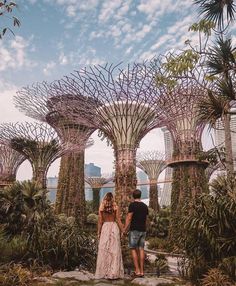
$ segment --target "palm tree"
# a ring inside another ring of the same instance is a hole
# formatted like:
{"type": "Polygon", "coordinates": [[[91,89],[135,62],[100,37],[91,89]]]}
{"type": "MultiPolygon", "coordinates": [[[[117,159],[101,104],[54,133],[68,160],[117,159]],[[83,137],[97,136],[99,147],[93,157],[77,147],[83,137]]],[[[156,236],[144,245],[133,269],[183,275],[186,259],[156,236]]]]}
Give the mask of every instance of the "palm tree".
{"type": "Polygon", "coordinates": [[[219,28],[216,30],[217,34],[216,44],[207,51],[207,59],[206,66],[210,75],[214,80],[214,96],[209,92],[209,98],[200,103],[200,109],[202,109],[202,119],[208,121],[212,127],[217,119],[221,118],[223,123],[225,135],[226,163],[227,172],[228,176],[232,176],[234,169],[233,162],[232,144],[230,126],[230,117],[231,101],[235,99],[235,92],[233,82],[235,75],[235,70],[236,64],[234,55],[235,49],[232,45],[231,39],[224,39],[224,34],[229,26],[229,24],[233,22],[235,18],[236,6],[233,0],[194,0],[194,3],[199,6],[199,13],[204,19],[212,22],[219,28]],[[205,111],[211,111],[207,114],[205,111]]]}
{"type": "Polygon", "coordinates": [[[213,80],[213,84],[208,93],[208,98],[202,100],[199,105],[201,116],[200,114],[199,120],[205,121],[209,123],[211,127],[215,125],[217,120],[221,118],[224,128],[225,138],[226,160],[226,167],[228,176],[232,177],[234,172],[232,144],[230,124],[230,118],[233,113],[231,107],[236,98],[235,81],[235,73],[236,61],[234,55],[236,48],[232,46],[232,42],[231,39],[224,39],[221,35],[216,41],[216,45],[209,49],[210,53],[209,53],[207,58],[206,65],[208,72],[210,76],[213,80]]]}
{"type": "Polygon", "coordinates": [[[46,190],[38,187],[37,182],[25,181],[23,182],[16,182],[12,185],[0,191],[0,223],[4,225],[6,230],[9,234],[13,234],[18,233],[22,231],[23,227],[31,225],[35,223],[40,216],[45,216],[51,209],[49,202],[46,196],[46,190]]]}
{"type": "Polygon", "coordinates": [[[199,5],[199,11],[201,16],[202,14],[204,19],[209,20],[213,22],[217,25],[220,30],[224,30],[225,16],[226,15],[227,22],[228,24],[234,20],[235,18],[236,6],[234,2],[234,0],[194,0],[195,4],[199,5]]]}

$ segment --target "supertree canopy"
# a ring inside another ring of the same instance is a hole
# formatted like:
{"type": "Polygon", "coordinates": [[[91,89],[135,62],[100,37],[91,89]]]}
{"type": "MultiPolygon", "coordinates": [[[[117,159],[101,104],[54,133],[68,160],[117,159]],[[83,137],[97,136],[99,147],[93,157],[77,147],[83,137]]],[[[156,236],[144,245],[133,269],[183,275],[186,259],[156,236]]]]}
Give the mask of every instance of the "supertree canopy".
{"type": "Polygon", "coordinates": [[[33,171],[33,180],[37,182],[40,187],[46,188],[46,176],[48,169],[53,162],[67,152],[71,152],[79,147],[67,142],[65,143],[60,141],[53,128],[52,128],[46,124],[38,123],[27,123],[4,123],[0,125],[0,142],[4,144],[24,155],[26,159],[30,161],[33,171]]]}
{"type": "Polygon", "coordinates": [[[149,191],[149,207],[150,207],[155,210],[153,211],[158,211],[159,209],[158,194],[158,190],[157,181],[160,174],[165,168],[166,166],[165,158],[165,154],[158,151],[154,151],[139,152],[137,158],[137,167],[138,167],[144,171],[147,175],[149,179],[150,186],[149,191]]]}
{"type": "Polygon", "coordinates": [[[62,141],[66,141],[70,140],[70,143],[79,146],[77,152],[75,152],[63,155],[61,159],[59,175],[55,208],[56,213],[64,213],[69,216],[78,216],[83,224],[85,217],[85,204],[84,181],[84,150],[93,144],[93,140],[89,138],[95,129],[89,125],[89,123],[82,119],[80,121],[73,118],[66,110],[67,105],[74,106],[74,104],[80,104],[78,100],[75,101],[72,96],[68,94],[61,96],[62,89],[57,81],[52,84],[42,82],[21,89],[14,98],[16,106],[22,112],[29,116],[48,123],[55,129],[62,141]]]}
{"type": "Polygon", "coordinates": [[[85,181],[91,186],[93,193],[93,210],[96,214],[98,212],[100,199],[100,191],[103,186],[104,185],[108,183],[108,182],[112,180],[112,177],[107,177],[101,176],[103,177],[85,177],[85,181]]]}
{"type": "Polygon", "coordinates": [[[16,178],[16,174],[19,167],[23,162],[26,158],[25,156],[11,148],[2,144],[0,144],[0,188],[8,185],[14,182],[16,178]]]}
{"type": "Polygon", "coordinates": [[[114,150],[116,168],[115,181],[116,198],[121,208],[123,214],[124,214],[132,192],[136,187],[136,176],[135,165],[136,150],[141,139],[152,129],[158,125],[158,119],[155,111],[154,94],[155,87],[154,83],[155,79],[149,76],[149,68],[144,64],[135,64],[127,67],[125,70],[113,65],[97,66],[91,68],[78,71],[63,80],[63,85],[65,90],[80,100],[80,94],[84,94],[84,102],[83,106],[87,107],[72,113],[79,118],[87,118],[90,109],[93,109],[93,117],[89,119],[92,125],[100,130],[100,134],[106,137],[112,143],[114,150]]]}

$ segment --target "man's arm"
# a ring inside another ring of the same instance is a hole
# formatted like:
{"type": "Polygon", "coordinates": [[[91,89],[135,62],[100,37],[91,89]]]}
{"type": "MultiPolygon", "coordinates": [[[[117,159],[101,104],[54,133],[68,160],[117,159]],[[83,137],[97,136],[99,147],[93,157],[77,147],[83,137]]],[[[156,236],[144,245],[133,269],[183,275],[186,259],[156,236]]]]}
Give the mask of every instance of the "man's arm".
{"type": "Polygon", "coordinates": [[[133,213],[131,212],[130,211],[127,215],[124,228],[123,233],[126,233],[129,228],[130,224],[132,220],[133,213]]]}

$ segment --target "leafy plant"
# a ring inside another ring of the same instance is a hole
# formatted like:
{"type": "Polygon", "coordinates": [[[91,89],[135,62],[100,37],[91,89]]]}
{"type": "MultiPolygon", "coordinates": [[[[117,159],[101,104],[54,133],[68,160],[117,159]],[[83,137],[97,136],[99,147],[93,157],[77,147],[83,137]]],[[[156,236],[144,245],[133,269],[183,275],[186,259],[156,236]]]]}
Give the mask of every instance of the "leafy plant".
{"type": "Polygon", "coordinates": [[[9,187],[4,189],[0,191],[0,223],[4,225],[4,228],[8,235],[13,235],[21,233],[25,228],[30,228],[40,216],[46,217],[52,211],[48,200],[46,196],[46,190],[39,189],[35,182],[27,181],[22,182],[17,182],[9,187]]]}
{"type": "Polygon", "coordinates": [[[22,259],[26,254],[27,251],[26,242],[22,236],[16,236],[11,239],[7,239],[6,235],[3,230],[0,230],[0,251],[1,255],[0,260],[1,263],[8,263],[12,261],[13,261],[17,262],[22,260],[22,259]]]}
{"type": "Polygon", "coordinates": [[[156,267],[158,272],[161,274],[161,273],[165,273],[169,271],[169,267],[168,262],[165,256],[163,255],[158,255],[154,263],[155,267],[156,267]]]}
{"type": "Polygon", "coordinates": [[[209,270],[202,280],[202,286],[232,286],[232,284],[228,276],[222,273],[222,271],[216,268],[213,268],[209,270]]]}
{"type": "Polygon", "coordinates": [[[2,277],[0,281],[2,286],[13,286],[11,285],[18,286],[29,286],[32,279],[32,274],[29,270],[25,268],[20,264],[7,264],[9,265],[5,265],[5,269],[2,269],[0,270],[2,271],[4,270],[4,274],[0,277],[2,277]]]}
{"type": "Polygon", "coordinates": [[[25,233],[27,241],[29,256],[36,259],[44,264],[49,264],[52,268],[57,269],[61,268],[66,269],[72,269],[77,266],[89,269],[93,269],[95,265],[96,249],[96,242],[95,238],[88,234],[81,231],[80,227],[74,222],[70,221],[69,217],[67,221],[58,219],[54,222],[46,223],[44,218],[36,222],[30,232],[25,233]]]}
{"type": "Polygon", "coordinates": [[[187,258],[183,264],[183,268],[186,268],[185,274],[197,282],[206,273],[209,268],[223,267],[225,273],[230,276],[231,279],[235,280],[236,259],[236,243],[235,239],[236,235],[236,209],[235,186],[232,182],[227,183],[227,185],[216,191],[218,187],[212,190],[212,194],[202,195],[192,207],[191,212],[182,217],[179,222],[179,225],[182,229],[182,235],[179,235],[177,242],[179,247],[185,254],[187,258]]]}
{"type": "Polygon", "coordinates": [[[164,239],[156,237],[153,237],[148,240],[148,248],[151,249],[155,250],[164,251],[168,252],[171,251],[172,247],[170,244],[170,242],[166,239],[164,239]]]}
{"type": "Polygon", "coordinates": [[[168,208],[162,208],[159,212],[155,213],[152,209],[149,209],[149,219],[148,217],[149,222],[147,232],[148,237],[155,237],[164,238],[168,236],[168,232],[170,219],[170,209],[168,208]]]}

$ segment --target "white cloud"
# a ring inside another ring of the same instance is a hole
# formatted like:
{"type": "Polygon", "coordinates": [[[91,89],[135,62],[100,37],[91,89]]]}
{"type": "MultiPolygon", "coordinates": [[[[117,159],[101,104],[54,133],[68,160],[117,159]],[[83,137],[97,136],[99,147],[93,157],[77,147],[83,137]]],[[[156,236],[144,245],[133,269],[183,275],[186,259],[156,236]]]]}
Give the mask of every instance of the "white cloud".
{"type": "Polygon", "coordinates": [[[59,56],[59,64],[62,65],[67,65],[68,63],[68,58],[64,53],[63,51],[59,56]]]}
{"type": "Polygon", "coordinates": [[[24,115],[25,114],[19,112],[14,106],[13,101],[13,97],[16,93],[16,91],[20,88],[16,86],[6,82],[5,83],[1,83],[0,87],[1,91],[0,96],[0,106],[5,108],[1,108],[0,117],[0,121],[1,123],[6,122],[15,122],[20,121],[22,122],[26,121],[30,121],[30,119],[24,115]]]}
{"type": "Polygon", "coordinates": [[[36,65],[36,63],[30,60],[27,54],[27,50],[30,45],[30,40],[26,40],[22,37],[20,36],[16,36],[8,42],[0,42],[0,59],[1,57],[0,66],[0,71],[4,71],[8,69],[20,69],[24,67],[32,67],[36,65]]]}
{"type": "Polygon", "coordinates": [[[103,22],[107,22],[110,18],[112,18],[115,13],[120,6],[121,6],[122,2],[121,0],[112,1],[110,0],[105,0],[107,1],[103,1],[103,3],[100,14],[99,15],[99,21],[103,22]]]}
{"type": "Polygon", "coordinates": [[[50,75],[52,71],[56,66],[56,63],[52,61],[50,61],[50,62],[46,64],[45,68],[43,68],[43,73],[46,75],[50,75]]]}
{"type": "Polygon", "coordinates": [[[66,10],[67,16],[72,17],[77,17],[79,13],[79,12],[88,11],[93,9],[96,8],[99,2],[99,0],[79,0],[81,1],[75,0],[53,0],[55,1],[49,0],[44,0],[52,5],[52,1],[53,2],[56,4],[61,6],[66,10]]]}

